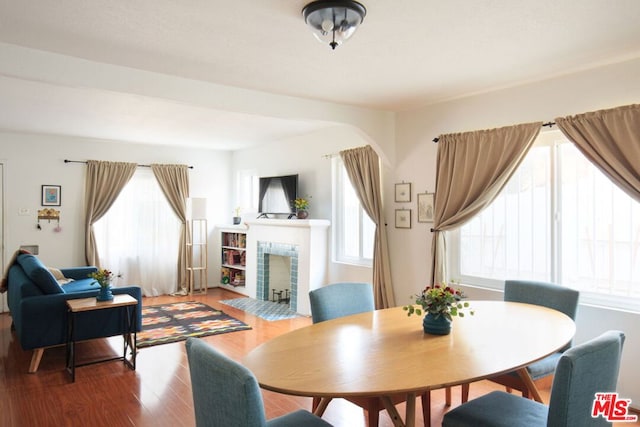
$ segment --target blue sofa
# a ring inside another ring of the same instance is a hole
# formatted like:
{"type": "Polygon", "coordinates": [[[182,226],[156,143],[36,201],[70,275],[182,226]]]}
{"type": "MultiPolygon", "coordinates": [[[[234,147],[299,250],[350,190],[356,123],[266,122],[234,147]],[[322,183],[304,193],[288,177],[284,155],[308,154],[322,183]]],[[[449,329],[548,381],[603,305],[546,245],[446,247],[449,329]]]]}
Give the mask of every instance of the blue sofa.
{"type": "MultiPolygon", "coordinates": [[[[23,350],[34,350],[29,369],[30,374],[36,372],[45,348],[66,344],[67,338],[67,300],[71,299],[93,297],[97,295],[99,288],[87,274],[97,270],[96,267],[78,267],[58,270],[66,277],[74,280],[62,286],[48,268],[44,266],[38,258],[28,252],[17,255],[8,270],[6,285],[8,293],[8,304],[11,314],[15,331],[23,350]]],[[[99,310],[85,313],[78,313],[75,330],[77,341],[126,334],[126,317],[121,310],[99,310]]],[[[136,307],[136,331],[140,332],[142,321],[142,298],[141,289],[136,286],[112,288],[113,295],[128,294],[140,301],[136,307]]]]}

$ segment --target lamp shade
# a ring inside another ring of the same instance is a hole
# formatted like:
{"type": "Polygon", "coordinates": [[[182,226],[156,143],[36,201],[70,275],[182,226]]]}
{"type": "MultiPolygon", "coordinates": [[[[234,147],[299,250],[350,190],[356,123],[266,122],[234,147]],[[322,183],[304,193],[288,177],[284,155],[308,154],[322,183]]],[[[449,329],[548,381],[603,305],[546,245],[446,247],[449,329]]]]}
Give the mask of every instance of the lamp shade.
{"type": "Polygon", "coordinates": [[[311,3],[304,7],[302,11],[305,21],[312,29],[314,35],[319,41],[328,43],[334,49],[352,36],[356,29],[363,21],[366,14],[366,10],[364,6],[356,1],[344,0],[319,0],[311,3]]]}
{"type": "Polygon", "coordinates": [[[188,220],[207,219],[207,198],[187,198],[187,210],[186,214],[188,220]]]}

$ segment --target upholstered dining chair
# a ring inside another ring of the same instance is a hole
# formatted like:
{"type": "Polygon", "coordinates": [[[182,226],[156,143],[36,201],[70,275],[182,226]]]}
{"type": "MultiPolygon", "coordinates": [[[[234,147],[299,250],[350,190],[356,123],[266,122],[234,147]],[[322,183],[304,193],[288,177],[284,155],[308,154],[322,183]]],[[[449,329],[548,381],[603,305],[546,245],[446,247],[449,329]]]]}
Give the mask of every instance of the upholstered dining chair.
{"type": "MultiPolygon", "coordinates": [[[[309,292],[310,304],[313,324],[341,317],[375,310],[372,284],[367,283],[345,282],[327,285],[309,292]]],[[[377,427],[379,423],[379,412],[385,408],[379,398],[348,398],[349,401],[363,408],[367,415],[368,427],[377,427]]],[[[428,392],[421,395],[425,427],[430,424],[430,396],[428,392]]],[[[397,404],[405,401],[404,395],[397,395],[392,398],[393,403],[397,404]]],[[[313,398],[313,407],[314,413],[320,402],[320,398],[313,398]]]]}
{"type": "MultiPolygon", "coordinates": [[[[506,280],[504,290],[504,301],[527,303],[552,308],[565,314],[573,320],[575,320],[578,305],[579,295],[578,291],[562,286],[546,282],[513,280],[506,280]]],[[[556,365],[562,353],[570,347],[571,342],[567,346],[539,361],[527,366],[527,370],[535,383],[554,373],[556,365]]],[[[513,389],[520,391],[524,397],[529,397],[529,389],[515,371],[488,379],[505,386],[509,392],[513,389]]],[[[469,384],[463,384],[462,389],[462,395],[461,400],[464,404],[468,399],[469,384]]]]}
{"type": "Polygon", "coordinates": [[[592,417],[592,407],[596,393],[616,392],[616,388],[623,345],[625,336],[621,331],[609,331],[589,341],[571,348],[559,358],[552,385],[549,406],[512,394],[499,391],[495,391],[465,403],[449,411],[443,418],[443,427],[479,426],[512,427],[533,427],[538,426],[569,427],[610,426],[609,422],[602,416],[596,418],[592,417]]]}
{"type": "Polygon", "coordinates": [[[195,413],[196,427],[297,427],[301,426],[320,427],[329,427],[332,425],[307,411],[300,410],[266,421],[262,397],[257,381],[251,371],[238,363],[228,358],[200,339],[190,337],[186,342],[186,348],[189,366],[195,413]]]}

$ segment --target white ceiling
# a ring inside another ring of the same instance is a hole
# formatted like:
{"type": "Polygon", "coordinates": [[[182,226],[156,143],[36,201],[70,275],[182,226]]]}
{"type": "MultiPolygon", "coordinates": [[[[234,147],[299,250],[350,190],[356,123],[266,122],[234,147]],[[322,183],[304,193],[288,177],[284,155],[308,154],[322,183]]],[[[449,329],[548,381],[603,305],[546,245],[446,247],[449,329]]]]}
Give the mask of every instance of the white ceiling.
{"type": "MultiPolygon", "coordinates": [[[[444,100],[543,79],[640,56],[640,0],[537,0],[361,0],[368,10],[364,23],[351,40],[334,51],[315,40],[301,18],[301,10],[308,0],[55,0],[0,0],[0,42],[116,65],[253,90],[384,110],[401,111],[444,100]]],[[[123,93],[107,93],[89,88],[69,88],[5,75],[0,77],[0,95],[9,114],[0,116],[0,128],[168,144],[178,143],[232,149],[306,132],[325,125],[231,113],[123,93]],[[87,111],[87,101],[98,107],[87,111]],[[42,118],[34,124],[34,114],[42,118]],[[45,94],[48,103],[39,102],[45,94]]]]}

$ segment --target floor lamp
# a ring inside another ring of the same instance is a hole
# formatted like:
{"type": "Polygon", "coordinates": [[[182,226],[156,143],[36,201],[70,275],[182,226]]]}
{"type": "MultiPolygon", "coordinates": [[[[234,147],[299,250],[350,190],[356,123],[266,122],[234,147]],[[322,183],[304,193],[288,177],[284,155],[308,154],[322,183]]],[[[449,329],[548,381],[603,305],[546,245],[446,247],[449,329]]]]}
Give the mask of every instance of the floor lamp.
{"type": "Polygon", "coordinates": [[[189,295],[193,295],[195,290],[196,278],[198,283],[198,292],[207,294],[207,244],[208,238],[207,215],[207,198],[188,198],[187,205],[186,237],[185,241],[187,250],[186,253],[186,267],[188,290],[189,295]]]}

